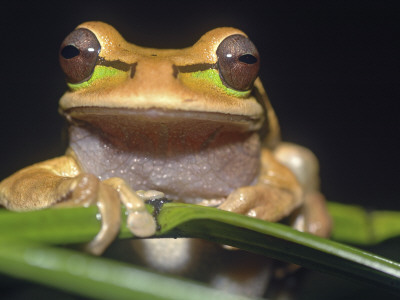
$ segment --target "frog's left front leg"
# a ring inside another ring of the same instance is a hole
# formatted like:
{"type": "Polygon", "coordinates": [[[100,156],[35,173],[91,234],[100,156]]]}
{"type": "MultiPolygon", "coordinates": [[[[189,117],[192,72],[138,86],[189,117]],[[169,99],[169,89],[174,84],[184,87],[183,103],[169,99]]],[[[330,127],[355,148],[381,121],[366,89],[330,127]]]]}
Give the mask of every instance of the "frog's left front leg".
{"type": "Polygon", "coordinates": [[[261,158],[262,165],[259,178],[257,184],[253,186],[247,186],[239,188],[231,193],[223,203],[219,207],[221,209],[273,222],[277,221],[289,215],[293,210],[301,205],[303,201],[303,195],[302,188],[295,176],[289,169],[277,161],[273,155],[269,150],[264,149],[261,158]]]}

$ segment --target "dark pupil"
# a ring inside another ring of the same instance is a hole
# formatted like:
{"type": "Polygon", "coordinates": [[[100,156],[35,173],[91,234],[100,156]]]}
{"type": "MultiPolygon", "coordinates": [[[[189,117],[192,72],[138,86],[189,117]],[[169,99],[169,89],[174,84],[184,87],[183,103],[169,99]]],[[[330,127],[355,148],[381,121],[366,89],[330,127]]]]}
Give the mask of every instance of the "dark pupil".
{"type": "Polygon", "coordinates": [[[65,59],[70,59],[75,57],[79,55],[80,53],[80,52],[76,47],[71,45],[67,45],[62,49],[61,54],[65,59]]]}
{"type": "Polygon", "coordinates": [[[239,57],[239,61],[247,64],[253,64],[257,62],[257,58],[254,56],[250,54],[247,54],[243,55],[239,57]]]}

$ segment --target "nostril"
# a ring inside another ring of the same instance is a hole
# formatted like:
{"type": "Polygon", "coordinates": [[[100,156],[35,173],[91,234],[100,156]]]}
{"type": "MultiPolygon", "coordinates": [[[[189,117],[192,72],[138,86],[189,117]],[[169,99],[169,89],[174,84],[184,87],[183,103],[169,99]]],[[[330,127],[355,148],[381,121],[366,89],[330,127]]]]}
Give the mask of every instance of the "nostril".
{"type": "Polygon", "coordinates": [[[136,70],[137,63],[133,63],[135,64],[131,64],[130,73],[130,78],[133,78],[135,74],[136,70]]]}

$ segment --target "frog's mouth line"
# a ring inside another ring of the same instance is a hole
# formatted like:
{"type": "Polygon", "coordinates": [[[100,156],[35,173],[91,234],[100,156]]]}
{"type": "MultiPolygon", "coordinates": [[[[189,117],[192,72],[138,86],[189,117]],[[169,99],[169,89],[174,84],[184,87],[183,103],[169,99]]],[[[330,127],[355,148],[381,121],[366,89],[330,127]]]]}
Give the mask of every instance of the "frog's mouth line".
{"type": "Polygon", "coordinates": [[[223,126],[234,129],[239,132],[258,131],[262,125],[263,119],[259,118],[252,118],[247,116],[227,114],[212,112],[201,112],[177,110],[151,109],[137,109],[117,108],[95,107],[74,107],[61,112],[67,119],[73,123],[80,123],[81,121],[94,125],[99,122],[113,126],[120,124],[121,126],[130,123],[155,123],[167,125],[180,124],[219,124],[219,126],[223,126]]]}

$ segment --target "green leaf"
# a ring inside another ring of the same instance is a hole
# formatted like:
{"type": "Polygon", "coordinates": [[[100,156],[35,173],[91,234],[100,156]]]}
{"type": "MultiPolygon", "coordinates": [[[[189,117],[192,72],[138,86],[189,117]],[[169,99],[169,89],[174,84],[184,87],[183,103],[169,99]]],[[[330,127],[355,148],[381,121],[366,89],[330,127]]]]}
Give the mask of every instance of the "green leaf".
{"type": "Polygon", "coordinates": [[[374,211],[368,212],[360,206],[352,205],[346,205],[329,201],[328,205],[329,211],[333,218],[334,224],[332,235],[333,240],[359,245],[374,245],[392,237],[400,236],[400,212],[394,211],[374,211]]]}
{"type": "Polygon", "coordinates": [[[200,300],[209,299],[222,300],[226,299],[239,300],[245,300],[250,298],[225,293],[190,281],[174,278],[170,276],[162,276],[128,264],[114,261],[108,259],[90,256],[74,251],[39,245],[26,242],[16,242],[0,246],[0,271],[18,277],[97,299],[130,299],[169,300],[200,300]]]}
{"type": "MultiPolygon", "coordinates": [[[[178,203],[169,203],[164,205],[157,219],[162,229],[156,234],[161,237],[198,237],[224,244],[235,246],[249,251],[267,255],[274,258],[302,265],[317,270],[375,285],[395,294],[400,293],[400,264],[367,252],[330,240],[323,239],[306,233],[302,233],[282,224],[271,223],[212,208],[178,203]]],[[[7,251],[5,245],[18,245],[17,241],[31,241],[49,244],[64,244],[90,241],[96,234],[100,227],[100,223],[95,217],[97,212],[95,207],[88,208],[52,209],[33,212],[21,213],[16,213],[5,211],[0,211],[0,240],[1,250],[0,271],[13,274],[3,263],[8,259],[18,261],[18,257],[13,256],[17,251],[7,251]]],[[[120,237],[128,238],[132,236],[125,226],[123,221],[120,237]]],[[[383,214],[374,221],[380,228],[385,223],[383,214]]],[[[334,213],[335,228],[340,228],[342,220],[334,213]]],[[[350,206],[347,221],[351,220],[354,213],[350,206]]],[[[390,234],[384,233],[385,237],[392,236],[397,232],[392,230],[390,234]]],[[[341,215],[346,214],[343,205],[341,215]]],[[[334,236],[341,232],[335,229],[334,236]]],[[[390,215],[388,223],[394,221],[390,215]]],[[[33,275],[30,280],[38,280],[33,275]]],[[[102,261],[101,257],[94,259],[102,261]]]]}
{"type": "Polygon", "coordinates": [[[299,232],[287,226],[277,223],[271,223],[256,219],[210,208],[184,204],[171,203],[162,210],[159,217],[159,221],[164,232],[172,232],[171,236],[178,236],[199,237],[230,245],[278,259],[308,267],[316,270],[323,271],[353,280],[357,279],[363,282],[370,283],[397,293],[400,292],[400,264],[361,250],[329,240],[317,237],[307,233],[299,232]]]}

